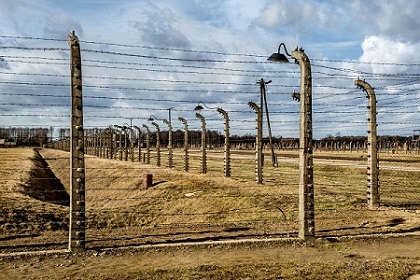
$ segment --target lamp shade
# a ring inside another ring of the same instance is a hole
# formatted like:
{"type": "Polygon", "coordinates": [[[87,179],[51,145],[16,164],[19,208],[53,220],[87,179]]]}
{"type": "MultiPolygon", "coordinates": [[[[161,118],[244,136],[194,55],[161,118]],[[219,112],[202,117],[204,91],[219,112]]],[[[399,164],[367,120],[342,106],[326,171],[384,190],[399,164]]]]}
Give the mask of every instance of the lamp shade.
{"type": "Polygon", "coordinates": [[[285,55],[278,52],[276,53],[274,53],[266,60],[276,62],[288,63],[289,61],[287,57],[285,55]]]}

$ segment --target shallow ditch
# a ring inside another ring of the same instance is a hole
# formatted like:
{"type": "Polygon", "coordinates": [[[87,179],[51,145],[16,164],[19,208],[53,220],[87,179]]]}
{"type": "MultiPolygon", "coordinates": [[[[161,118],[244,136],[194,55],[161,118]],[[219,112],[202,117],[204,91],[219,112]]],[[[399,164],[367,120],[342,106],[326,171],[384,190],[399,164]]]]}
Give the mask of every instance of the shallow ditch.
{"type": "Polygon", "coordinates": [[[32,159],[34,165],[29,174],[29,179],[21,185],[25,194],[33,198],[44,202],[56,204],[56,205],[69,206],[70,204],[70,197],[60,180],[54,174],[45,160],[39,153],[38,151],[35,151],[35,155],[32,159]]]}
{"type": "Polygon", "coordinates": [[[35,150],[34,156],[30,159],[33,163],[27,180],[21,183],[15,192],[21,193],[27,196],[11,196],[7,203],[1,205],[0,226],[0,241],[16,238],[20,234],[25,234],[38,235],[44,231],[68,230],[70,197],[60,180],[56,177],[40,154],[35,150]]]}

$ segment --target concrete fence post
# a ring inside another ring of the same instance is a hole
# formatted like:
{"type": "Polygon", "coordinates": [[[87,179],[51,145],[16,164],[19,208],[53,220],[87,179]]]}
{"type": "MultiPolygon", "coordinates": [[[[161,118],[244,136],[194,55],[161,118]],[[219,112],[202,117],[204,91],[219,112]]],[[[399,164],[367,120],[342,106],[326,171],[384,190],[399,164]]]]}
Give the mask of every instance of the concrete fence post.
{"type": "Polygon", "coordinates": [[[227,112],[221,108],[217,108],[217,111],[221,114],[222,114],[225,120],[225,130],[224,128],[225,134],[224,153],[224,173],[225,177],[230,177],[231,175],[230,156],[230,142],[229,121],[229,117],[227,112]]]}
{"type": "Polygon", "coordinates": [[[147,129],[146,130],[146,152],[145,156],[146,156],[145,162],[146,164],[150,164],[150,131],[147,125],[143,124],[143,128],[147,129]]]}
{"type": "Polygon", "coordinates": [[[123,157],[123,148],[122,133],[122,129],[119,129],[118,132],[119,139],[118,142],[119,158],[120,161],[122,161],[123,157]]]}
{"type": "Polygon", "coordinates": [[[297,49],[290,54],[298,62],[301,71],[300,80],[300,92],[299,96],[300,108],[300,127],[299,150],[299,168],[300,172],[299,179],[299,237],[310,243],[315,242],[315,221],[313,167],[312,114],[312,80],[310,60],[309,59],[302,49],[297,49]]]}
{"type": "Polygon", "coordinates": [[[136,127],[137,132],[138,136],[137,134],[138,142],[137,140],[138,144],[138,152],[137,150],[138,154],[138,162],[141,162],[141,156],[142,158],[141,151],[141,143],[142,145],[141,138],[141,128],[137,126],[134,126],[135,129],[136,127]]]}
{"type": "Polygon", "coordinates": [[[189,145],[188,140],[188,124],[186,120],[182,117],[178,117],[178,120],[182,122],[184,125],[184,169],[187,173],[189,170],[189,164],[188,149],[189,145]]]}
{"type": "Polygon", "coordinates": [[[157,155],[156,164],[157,166],[161,166],[161,160],[160,143],[160,129],[159,125],[155,122],[152,122],[152,124],[156,129],[156,157],[157,155]]]}
{"type": "Polygon", "coordinates": [[[85,243],[86,235],[85,231],[86,227],[85,198],[85,169],[84,154],[85,150],[84,143],[83,113],[82,92],[82,69],[80,47],[78,37],[72,32],[69,36],[68,41],[70,48],[70,54],[71,60],[70,64],[71,70],[71,135],[70,139],[71,143],[70,192],[70,214],[69,237],[69,251],[85,251],[85,243]]]}
{"type": "Polygon", "coordinates": [[[248,104],[256,113],[256,141],[255,145],[256,155],[255,167],[256,175],[256,182],[260,184],[262,184],[263,178],[263,172],[262,167],[263,165],[262,160],[263,162],[262,149],[262,113],[259,106],[255,103],[249,100],[248,104]]]}
{"type": "Polygon", "coordinates": [[[368,205],[371,207],[377,207],[380,205],[379,182],[379,167],[378,162],[377,139],[377,133],[376,110],[376,96],[374,91],[372,87],[366,82],[359,79],[355,81],[355,85],[359,87],[367,93],[368,103],[368,138],[367,149],[368,153],[367,157],[368,161],[367,172],[368,177],[367,180],[367,195],[368,205]]]}
{"type": "Polygon", "coordinates": [[[174,167],[173,166],[173,134],[171,122],[166,119],[163,120],[163,121],[168,127],[168,163],[167,167],[170,168],[174,167]]]}
{"type": "Polygon", "coordinates": [[[205,174],[206,172],[207,174],[207,168],[206,149],[206,144],[207,146],[206,139],[206,123],[205,119],[201,114],[197,113],[196,112],[196,117],[201,120],[201,163],[201,173],[205,174]]]}
{"type": "Polygon", "coordinates": [[[130,161],[133,162],[134,162],[134,137],[133,126],[130,126],[129,129],[130,129],[129,140],[129,145],[130,161]]]}
{"type": "Polygon", "coordinates": [[[122,130],[124,137],[124,148],[123,152],[124,156],[124,161],[128,161],[128,142],[127,140],[128,136],[127,132],[127,128],[124,124],[124,126],[122,126],[122,130]]]}

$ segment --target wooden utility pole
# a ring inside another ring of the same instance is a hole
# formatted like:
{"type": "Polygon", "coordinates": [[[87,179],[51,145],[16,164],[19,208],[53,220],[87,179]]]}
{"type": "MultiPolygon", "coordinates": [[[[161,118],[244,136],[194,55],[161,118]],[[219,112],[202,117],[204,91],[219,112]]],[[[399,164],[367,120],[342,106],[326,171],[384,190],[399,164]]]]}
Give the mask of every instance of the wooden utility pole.
{"type": "Polygon", "coordinates": [[[70,54],[71,60],[70,64],[71,74],[71,138],[70,190],[70,217],[69,240],[69,250],[73,252],[85,251],[85,243],[86,235],[85,231],[86,227],[85,202],[85,182],[84,143],[83,113],[82,92],[82,71],[80,46],[78,38],[73,31],[69,36],[68,41],[70,48],[70,54]]]}
{"type": "Polygon", "coordinates": [[[379,187],[379,171],[378,160],[377,145],[377,141],[376,102],[376,96],[374,91],[372,87],[366,82],[359,79],[355,81],[355,85],[361,88],[367,93],[368,103],[368,153],[367,157],[368,161],[367,172],[368,177],[367,180],[367,196],[368,206],[373,207],[377,207],[380,205],[379,200],[380,200],[379,187]]]}
{"type": "MultiPolygon", "coordinates": [[[[267,123],[267,126],[269,138],[269,142],[271,154],[271,158],[272,164],[273,167],[277,167],[278,165],[274,150],[274,146],[273,144],[271,126],[269,116],[268,106],[267,102],[266,91],[266,85],[272,82],[270,81],[272,80],[265,82],[264,79],[259,79],[261,80],[257,83],[260,85],[261,99],[261,114],[263,115],[263,102],[264,104],[267,123]]],[[[263,117],[263,116],[261,116],[261,122],[263,117]]],[[[261,130],[262,128],[262,123],[261,125],[261,130]]]]}

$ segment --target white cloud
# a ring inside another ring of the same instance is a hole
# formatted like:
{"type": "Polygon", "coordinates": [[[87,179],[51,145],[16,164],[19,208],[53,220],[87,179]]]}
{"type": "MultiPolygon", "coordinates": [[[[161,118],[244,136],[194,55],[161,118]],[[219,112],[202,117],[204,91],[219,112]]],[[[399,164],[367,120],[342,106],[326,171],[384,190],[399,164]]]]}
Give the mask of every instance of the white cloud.
{"type": "MultiPolygon", "coordinates": [[[[363,55],[358,59],[363,62],[370,62],[407,64],[419,62],[420,56],[418,50],[420,47],[420,43],[411,43],[405,42],[395,39],[391,39],[386,37],[376,36],[367,36],[362,43],[363,55]]],[[[372,64],[371,66],[373,71],[377,73],[390,73],[403,72],[400,65],[397,70],[395,65],[382,65],[372,64]]]]}
{"type": "Polygon", "coordinates": [[[17,34],[27,36],[42,36],[60,38],[64,38],[69,34],[70,30],[76,30],[78,34],[82,34],[83,30],[80,24],[75,20],[65,11],[55,6],[49,5],[44,1],[36,1],[20,0],[14,1],[0,0],[0,13],[1,17],[0,22],[4,33],[10,35],[17,34]]]}
{"type": "Polygon", "coordinates": [[[337,28],[336,22],[341,9],[337,8],[332,14],[330,5],[327,1],[323,3],[304,1],[279,0],[277,1],[271,1],[267,3],[261,13],[254,20],[255,24],[266,29],[283,29],[283,33],[288,29],[292,29],[293,32],[306,33],[314,32],[314,29],[323,28],[328,29],[333,28],[337,28]]]}
{"type": "Polygon", "coordinates": [[[284,27],[296,25],[297,21],[297,15],[300,14],[300,10],[295,6],[289,6],[286,0],[279,0],[281,1],[271,2],[267,4],[262,12],[259,16],[255,18],[255,23],[260,26],[264,28],[269,28],[267,29],[276,28],[282,26],[284,27]]]}
{"type": "Polygon", "coordinates": [[[251,25],[254,18],[258,16],[261,12],[263,8],[264,1],[258,0],[250,0],[246,1],[240,0],[230,0],[226,1],[221,1],[220,3],[227,19],[231,22],[231,26],[235,29],[245,29],[251,25]]]}
{"type": "Polygon", "coordinates": [[[52,10],[48,10],[50,11],[45,11],[46,16],[45,17],[46,21],[44,23],[43,32],[45,37],[50,38],[66,38],[71,30],[75,31],[78,36],[83,36],[83,28],[79,22],[71,18],[64,13],[60,11],[52,10]]]}
{"type": "Polygon", "coordinates": [[[420,40],[420,34],[418,31],[418,27],[420,24],[420,18],[417,13],[420,9],[420,2],[418,1],[395,0],[391,1],[375,0],[370,1],[354,0],[351,5],[355,19],[360,20],[365,28],[360,31],[368,35],[380,35],[387,36],[403,40],[408,40],[414,42],[420,40]]]}
{"type": "Polygon", "coordinates": [[[17,0],[13,1],[7,0],[0,0],[0,4],[1,8],[0,10],[0,14],[3,14],[3,16],[8,16],[12,14],[21,6],[26,6],[25,2],[22,0],[17,0]]]}
{"type": "Polygon", "coordinates": [[[132,18],[133,22],[132,23],[134,29],[138,31],[142,42],[148,44],[156,46],[158,45],[170,47],[185,48],[190,48],[190,44],[189,40],[182,30],[176,15],[170,8],[166,7],[160,8],[152,4],[148,5],[144,5],[139,9],[137,11],[137,19],[132,18]]]}

